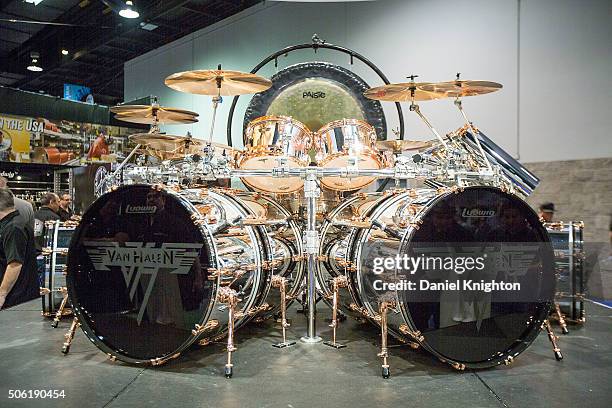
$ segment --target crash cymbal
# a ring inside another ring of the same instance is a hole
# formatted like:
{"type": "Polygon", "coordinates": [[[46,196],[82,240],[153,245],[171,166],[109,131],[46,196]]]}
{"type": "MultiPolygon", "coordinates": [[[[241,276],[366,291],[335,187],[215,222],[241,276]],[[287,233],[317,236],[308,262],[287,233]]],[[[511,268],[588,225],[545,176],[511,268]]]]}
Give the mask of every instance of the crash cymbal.
{"type": "Polygon", "coordinates": [[[431,143],[427,141],[401,140],[386,140],[384,141],[377,141],[376,146],[379,150],[384,151],[392,151],[395,153],[399,153],[403,151],[420,150],[424,149],[431,146],[431,143]]]}
{"type": "Polygon", "coordinates": [[[442,94],[446,97],[460,97],[481,95],[497,91],[502,88],[502,84],[490,81],[470,80],[457,80],[438,83],[425,84],[421,87],[424,91],[431,92],[438,94],[442,94]]]}
{"type": "Polygon", "coordinates": [[[197,119],[198,113],[182,109],[166,107],[155,105],[118,105],[109,109],[116,114],[115,118],[119,120],[131,123],[148,124],[173,124],[196,123],[197,119]]]}
{"type": "Polygon", "coordinates": [[[266,90],[271,87],[272,83],[271,81],[256,74],[246,73],[238,71],[218,70],[196,70],[177,73],[168,76],[164,81],[167,86],[178,91],[196,94],[229,96],[258,93],[266,90]]]}
{"type": "Polygon", "coordinates": [[[440,94],[424,90],[423,86],[435,85],[431,83],[422,83],[408,82],[406,83],[402,83],[390,84],[369,89],[363,94],[368,98],[373,100],[399,102],[415,100],[413,101],[423,101],[444,98],[445,94],[440,94]]]}

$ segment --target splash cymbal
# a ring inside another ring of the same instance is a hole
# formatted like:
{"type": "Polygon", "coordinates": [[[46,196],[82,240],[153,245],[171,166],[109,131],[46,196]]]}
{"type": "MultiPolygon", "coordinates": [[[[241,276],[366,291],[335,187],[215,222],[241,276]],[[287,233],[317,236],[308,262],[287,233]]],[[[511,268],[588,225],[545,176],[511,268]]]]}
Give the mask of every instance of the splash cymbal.
{"type": "Polygon", "coordinates": [[[116,113],[115,118],[119,120],[131,123],[148,124],[177,124],[194,123],[198,122],[198,113],[178,108],[165,107],[157,105],[121,105],[110,108],[111,112],[116,113]]]}
{"type": "Polygon", "coordinates": [[[272,82],[264,77],[254,74],[237,71],[221,70],[195,70],[176,73],[169,76],[164,81],[167,86],[178,91],[196,94],[230,96],[258,93],[266,90],[272,86],[272,82]]]}
{"type": "Polygon", "coordinates": [[[502,84],[496,82],[476,80],[457,80],[438,83],[425,84],[420,88],[426,91],[445,95],[442,97],[456,97],[475,96],[489,93],[497,91],[503,87],[502,84]]]}
{"type": "Polygon", "coordinates": [[[420,150],[424,149],[431,146],[431,143],[427,141],[401,140],[386,140],[384,141],[377,141],[376,144],[377,149],[384,151],[392,151],[395,153],[399,153],[403,151],[420,150]]]}
{"type": "Polygon", "coordinates": [[[445,94],[440,94],[433,92],[424,90],[424,86],[435,85],[431,83],[422,83],[408,82],[406,83],[400,83],[392,84],[371,88],[364,92],[365,96],[370,99],[382,101],[401,102],[414,100],[415,101],[423,101],[444,98],[445,94]]]}

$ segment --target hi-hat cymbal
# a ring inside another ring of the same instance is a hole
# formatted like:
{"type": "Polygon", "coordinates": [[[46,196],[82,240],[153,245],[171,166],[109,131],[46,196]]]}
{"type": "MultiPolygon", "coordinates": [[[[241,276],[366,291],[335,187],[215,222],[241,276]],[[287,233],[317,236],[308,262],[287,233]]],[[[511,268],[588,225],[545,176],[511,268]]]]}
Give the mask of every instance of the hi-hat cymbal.
{"type": "Polygon", "coordinates": [[[178,147],[191,146],[196,146],[200,148],[205,144],[201,139],[195,139],[190,137],[155,133],[137,133],[129,136],[129,140],[137,144],[159,150],[168,151],[174,150],[178,147]]]}
{"type": "Polygon", "coordinates": [[[182,109],[152,105],[121,105],[110,108],[111,112],[116,113],[115,118],[119,120],[131,123],[148,124],[175,124],[194,123],[198,122],[198,113],[182,109]]]}
{"type": "Polygon", "coordinates": [[[392,151],[395,153],[399,153],[403,151],[420,150],[424,149],[431,146],[431,143],[427,141],[401,140],[386,140],[384,141],[377,141],[376,146],[379,150],[384,151],[392,151]]]}
{"type": "Polygon", "coordinates": [[[424,86],[435,85],[431,83],[422,83],[408,82],[406,83],[398,83],[381,86],[368,89],[364,94],[367,98],[375,100],[396,102],[411,101],[424,101],[443,98],[446,96],[444,95],[422,89],[424,86]]]}
{"type": "Polygon", "coordinates": [[[273,86],[271,81],[256,74],[246,73],[238,71],[218,70],[196,70],[177,73],[168,76],[164,81],[167,86],[178,91],[196,94],[231,96],[256,93],[264,91],[273,86]]]}
{"type": "Polygon", "coordinates": [[[445,95],[442,97],[460,97],[481,95],[497,91],[502,88],[502,84],[490,81],[470,80],[457,80],[438,83],[425,84],[420,88],[426,91],[445,95]]]}

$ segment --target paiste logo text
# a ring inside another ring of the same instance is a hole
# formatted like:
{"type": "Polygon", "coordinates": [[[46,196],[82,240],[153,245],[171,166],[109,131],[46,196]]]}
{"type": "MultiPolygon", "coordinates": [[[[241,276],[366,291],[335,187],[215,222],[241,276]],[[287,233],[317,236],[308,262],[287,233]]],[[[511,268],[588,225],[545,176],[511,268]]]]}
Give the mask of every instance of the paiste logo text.
{"type": "Polygon", "coordinates": [[[110,271],[110,267],[119,267],[122,272],[129,295],[130,300],[133,300],[139,286],[142,275],[149,275],[148,283],[144,283],[146,288],[137,318],[139,326],[142,320],[159,272],[184,275],[188,274],[199,255],[199,251],[204,245],[200,243],[162,243],[158,248],[156,243],[136,242],[127,242],[122,245],[116,242],[94,241],[85,241],[84,245],[97,272],[110,271]]]}

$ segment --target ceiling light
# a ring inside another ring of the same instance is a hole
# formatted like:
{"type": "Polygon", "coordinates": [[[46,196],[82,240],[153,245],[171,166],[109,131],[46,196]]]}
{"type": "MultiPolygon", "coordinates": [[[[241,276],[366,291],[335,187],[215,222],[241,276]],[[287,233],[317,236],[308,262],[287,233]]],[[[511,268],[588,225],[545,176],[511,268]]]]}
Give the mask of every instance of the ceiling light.
{"type": "Polygon", "coordinates": [[[67,56],[69,53],[69,51],[65,49],[62,49],[61,52],[62,55],[67,56]]]}
{"type": "Polygon", "coordinates": [[[44,0],[23,0],[27,3],[30,3],[35,5],[35,6],[41,3],[44,0]]]}
{"type": "Polygon", "coordinates": [[[125,7],[121,10],[119,11],[119,15],[125,18],[132,19],[138,18],[139,17],[139,13],[133,8],[134,6],[132,0],[127,0],[126,3],[125,7]]]}
{"type": "Polygon", "coordinates": [[[39,72],[43,71],[43,68],[38,65],[38,58],[40,58],[40,56],[38,52],[31,52],[30,54],[31,62],[29,66],[27,66],[27,70],[35,72],[39,72]]]}

